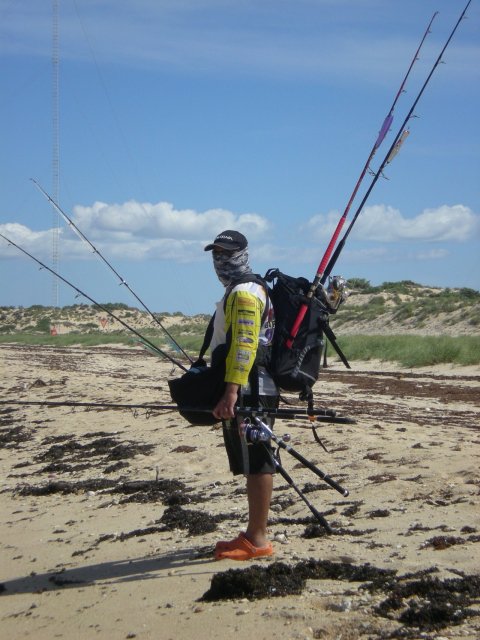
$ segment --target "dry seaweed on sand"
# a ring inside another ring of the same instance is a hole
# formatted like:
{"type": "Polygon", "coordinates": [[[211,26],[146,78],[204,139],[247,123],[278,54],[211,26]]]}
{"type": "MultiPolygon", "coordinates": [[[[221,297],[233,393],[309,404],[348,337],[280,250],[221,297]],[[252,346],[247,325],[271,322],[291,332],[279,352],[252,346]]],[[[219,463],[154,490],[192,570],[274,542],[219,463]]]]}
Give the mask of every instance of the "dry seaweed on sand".
{"type": "Polygon", "coordinates": [[[264,568],[256,565],[245,569],[231,569],[213,576],[210,588],[199,600],[204,601],[212,601],[247,598],[252,599],[259,599],[276,596],[299,595],[305,586],[305,581],[300,573],[296,574],[293,569],[284,563],[276,562],[264,568]]]}
{"type": "Polygon", "coordinates": [[[175,505],[168,508],[163,515],[159,522],[163,523],[168,530],[177,529],[187,529],[190,535],[199,535],[217,530],[218,517],[209,514],[204,512],[183,509],[179,506],[175,505]]]}
{"type": "Polygon", "coordinates": [[[92,479],[75,481],[53,480],[44,485],[38,486],[26,484],[21,485],[15,490],[19,495],[26,496],[30,495],[39,496],[51,495],[57,493],[65,495],[99,491],[109,494],[121,494],[125,496],[119,500],[120,504],[131,502],[139,503],[160,502],[168,506],[184,504],[194,502],[203,502],[204,498],[191,493],[183,483],[177,480],[162,479],[150,480],[121,481],[104,478],[90,478],[92,479]]]}
{"type": "Polygon", "coordinates": [[[397,571],[375,567],[368,564],[356,565],[349,563],[310,559],[291,566],[281,562],[275,562],[265,566],[254,565],[246,569],[231,569],[213,576],[209,590],[201,597],[201,601],[229,600],[247,598],[251,600],[283,596],[301,595],[307,580],[337,580],[363,583],[358,590],[385,594],[385,599],[372,611],[375,615],[395,621],[402,626],[383,637],[394,638],[414,638],[419,632],[437,631],[447,626],[460,624],[470,617],[478,616],[480,612],[470,607],[477,605],[480,594],[480,575],[463,575],[457,578],[443,580],[430,574],[436,572],[434,568],[424,570],[412,575],[397,576],[397,571]]]}
{"type": "Polygon", "coordinates": [[[384,582],[392,578],[395,574],[395,570],[380,569],[366,565],[353,565],[349,563],[338,563],[325,560],[317,560],[312,559],[290,566],[281,562],[274,562],[266,567],[254,566],[244,569],[232,569],[213,576],[210,589],[202,596],[201,600],[212,601],[247,597],[253,599],[300,594],[304,588],[308,579],[331,579],[353,581],[360,581],[367,580],[384,582]]]}
{"type": "Polygon", "coordinates": [[[154,445],[148,444],[141,444],[129,441],[123,442],[114,437],[103,437],[97,438],[85,444],[83,444],[73,437],[67,440],[63,435],[62,438],[63,442],[58,442],[52,445],[44,452],[36,456],[35,460],[38,462],[46,462],[57,461],[68,457],[72,461],[81,460],[98,456],[105,456],[106,461],[115,461],[129,459],[134,457],[138,454],[148,455],[155,449],[154,445]]]}
{"type": "Polygon", "coordinates": [[[363,530],[351,529],[344,527],[337,527],[335,522],[332,525],[332,533],[327,532],[323,526],[314,522],[306,527],[302,537],[308,539],[326,537],[330,535],[348,535],[357,537],[373,533],[377,530],[373,528],[363,530]]]}
{"type": "Polygon", "coordinates": [[[447,626],[460,624],[470,617],[479,615],[478,610],[470,609],[472,605],[476,604],[480,595],[480,575],[467,575],[456,578],[442,580],[435,576],[425,575],[420,575],[419,579],[413,579],[406,576],[398,579],[392,586],[387,598],[375,608],[375,613],[383,617],[394,618],[399,622],[409,627],[415,627],[425,631],[438,630],[447,626]]]}
{"type": "Polygon", "coordinates": [[[38,486],[26,484],[20,486],[16,492],[22,496],[45,496],[55,494],[60,494],[64,495],[81,493],[89,491],[95,491],[104,490],[110,488],[116,484],[114,480],[110,480],[103,478],[93,478],[88,480],[73,482],[58,480],[53,480],[44,485],[38,486]]]}
{"type": "Polygon", "coordinates": [[[32,431],[21,425],[12,426],[15,424],[13,417],[9,415],[5,409],[0,415],[0,448],[10,449],[15,448],[22,443],[32,440],[32,431]]]}

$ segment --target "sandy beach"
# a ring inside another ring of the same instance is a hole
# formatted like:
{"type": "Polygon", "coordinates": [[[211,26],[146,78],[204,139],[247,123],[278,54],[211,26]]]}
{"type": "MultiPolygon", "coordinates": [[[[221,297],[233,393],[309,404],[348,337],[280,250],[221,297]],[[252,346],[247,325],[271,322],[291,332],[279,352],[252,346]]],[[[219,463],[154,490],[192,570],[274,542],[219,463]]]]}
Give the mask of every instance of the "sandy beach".
{"type": "MultiPolygon", "coordinates": [[[[318,424],[318,433],[328,452],[315,442],[307,420],[277,420],[276,433],[290,433],[292,447],[350,491],[345,498],[284,451],[281,463],[314,506],[324,515],[334,531],[328,536],[293,489],[277,475],[269,526],[275,557],[246,563],[213,560],[214,542],[234,536],[247,524],[244,479],[230,476],[219,427],[191,427],[175,412],[94,407],[53,407],[23,404],[0,405],[1,535],[0,618],[3,637],[11,639],[95,638],[110,639],[136,638],[218,640],[234,635],[239,640],[262,639],[451,638],[474,640],[480,637],[480,578],[479,443],[480,372],[477,367],[443,367],[409,370],[383,363],[354,363],[351,372],[332,362],[315,386],[316,404],[357,420],[355,424],[318,424]]],[[[141,349],[112,347],[80,348],[31,347],[0,345],[0,399],[21,402],[75,402],[137,404],[170,403],[167,379],[180,373],[141,349]]]]}

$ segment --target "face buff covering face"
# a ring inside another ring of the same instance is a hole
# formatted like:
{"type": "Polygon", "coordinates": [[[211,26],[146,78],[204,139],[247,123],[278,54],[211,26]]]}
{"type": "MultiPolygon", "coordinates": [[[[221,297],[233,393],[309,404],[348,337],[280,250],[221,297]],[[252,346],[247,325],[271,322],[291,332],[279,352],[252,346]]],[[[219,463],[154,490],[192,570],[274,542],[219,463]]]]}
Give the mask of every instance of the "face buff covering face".
{"type": "Polygon", "coordinates": [[[251,269],[248,263],[248,249],[246,249],[234,252],[212,252],[214,268],[218,278],[226,288],[231,282],[247,273],[251,273],[251,269]]]}

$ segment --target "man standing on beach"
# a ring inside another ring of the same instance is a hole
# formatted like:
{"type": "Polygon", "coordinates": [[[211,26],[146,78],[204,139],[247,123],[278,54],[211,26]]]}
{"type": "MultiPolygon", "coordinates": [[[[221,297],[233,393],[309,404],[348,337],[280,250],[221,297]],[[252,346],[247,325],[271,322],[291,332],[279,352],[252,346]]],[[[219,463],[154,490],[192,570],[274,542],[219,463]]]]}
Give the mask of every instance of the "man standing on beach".
{"type": "Polygon", "coordinates": [[[218,278],[226,289],[225,295],[217,305],[214,321],[212,342],[210,346],[213,359],[215,350],[225,353],[226,372],[225,377],[225,391],[213,410],[214,417],[222,420],[224,440],[231,470],[234,475],[242,474],[246,476],[248,507],[248,526],[234,540],[217,542],[214,555],[218,559],[246,560],[274,554],[273,548],[267,537],[267,523],[273,487],[273,476],[275,468],[270,447],[262,443],[249,444],[240,433],[240,419],[235,416],[235,406],[243,402],[246,406],[259,405],[271,408],[278,406],[278,391],[272,379],[257,357],[261,350],[271,344],[274,324],[273,308],[268,298],[268,293],[262,285],[255,281],[248,281],[249,274],[253,275],[249,263],[247,238],[236,230],[226,230],[219,234],[212,243],[205,247],[205,251],[212,251],[213,265],[218,278]]]}

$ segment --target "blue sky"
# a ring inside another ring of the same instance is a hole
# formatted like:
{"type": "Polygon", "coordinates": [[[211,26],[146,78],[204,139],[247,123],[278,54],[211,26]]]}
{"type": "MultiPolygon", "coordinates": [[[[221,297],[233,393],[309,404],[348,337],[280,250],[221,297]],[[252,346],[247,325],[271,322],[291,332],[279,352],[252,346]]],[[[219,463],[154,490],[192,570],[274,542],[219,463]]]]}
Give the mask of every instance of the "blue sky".
{"type": "MultiPolygon", "coordinates": [[[[395,109],[394,124],[370,166],[376,171],[466,3],[462,0],[136,0],[59,0],[59,204],[150,308],[156,311],[209,312],[222,291],[203,246],[224,228],[237,228],[249,236],[252,267],[261,274],[270,266],[312,279],[432,14],[439,12],[395,109]]],[[[480,223],[480,158],[479,111],[480,75],[479,2],[473,1],[416,108],[405,145],[374,188],[333,272],[339,275],[366,278],[373,284],[408,279],[427,285],[480,288],[479,251],[480,223]]],[[[46,263],[52,264],[52,227],[58,223],[49,204],[29,179],[34,177],[50,194],[55,189],[52,165],[52,2],[0,0],[0,167],[1,171],[0,232],[46,263]]],[[[87,246],[60,220],[58,272],[99,302],[118,301],[138,305],[87,246]]],[[[0,305],[52,304],[52,277],[0,238],[0,305]]],[[[63,284],[58,287],[60,306],[82,302],[63,284]]],[[[350,212],[349,221],[372,179],[367,174],[350,212]]]]}

